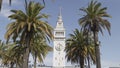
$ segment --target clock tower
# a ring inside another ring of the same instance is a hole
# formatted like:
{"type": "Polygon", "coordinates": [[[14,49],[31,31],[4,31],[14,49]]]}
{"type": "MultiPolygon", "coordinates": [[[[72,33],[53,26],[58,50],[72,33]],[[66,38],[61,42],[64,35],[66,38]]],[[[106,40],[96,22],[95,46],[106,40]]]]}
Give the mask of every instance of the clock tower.
{"type": "Polygon", "coordinates": [[[65,51],[64,53],[65,45],[65,29],[63,25],[62,17],[61,12],[61,8],[60,11],[60,15],[59,13],[57,24],[55,29],[54,30],[54,38],[53,45],[54,43],[53,54],[53,67],[56,68],[65,68],[65,51]]]}

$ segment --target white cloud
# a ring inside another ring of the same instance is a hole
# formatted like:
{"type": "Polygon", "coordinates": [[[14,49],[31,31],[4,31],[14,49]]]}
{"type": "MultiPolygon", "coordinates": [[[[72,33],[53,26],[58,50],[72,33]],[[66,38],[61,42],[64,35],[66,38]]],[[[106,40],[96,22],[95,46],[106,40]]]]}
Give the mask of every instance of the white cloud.
{"type": "Polygon", "coordinates": [[[12,0],[12,5],[10,8],[9,4],[9,0],[3,0],[2,7],[0,14],[0,16],[7,17],[12,14],[11,13],[10,11],[12,6],[13,6],[21,4],[21,2],[17,0],[12,0]]]}
{"type": "Polygon", "coordinates": [[[6,17],[7,17],[12,14],[10,11],[10,9],[5,8],[7,9],[2,9],[2,11],[0,13],[1,16],[6,17]]]}

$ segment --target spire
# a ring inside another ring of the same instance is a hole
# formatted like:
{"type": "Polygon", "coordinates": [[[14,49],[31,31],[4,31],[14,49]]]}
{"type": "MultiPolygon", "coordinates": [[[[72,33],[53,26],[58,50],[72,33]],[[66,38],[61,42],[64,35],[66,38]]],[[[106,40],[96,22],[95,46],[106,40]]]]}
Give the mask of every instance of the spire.
{"type": "Polygon", "coordinates": [[[60,6],[60,11],[59,16],[63,17],[62,16],[62,8],[60,6]]]}
{"type": "Polygon", "coordinates": [[[62,18],[62,10],[60,6],[60,11],[58,17],[56,28],[62,28],[60,29],[64,28],[62,18]]]}
{"type": "Polygon", "coordinates": [[[62,8],[60,6],[60,10],[58,18],[58,23],[60,21],[61,23],[62,19],[62,8]]]}

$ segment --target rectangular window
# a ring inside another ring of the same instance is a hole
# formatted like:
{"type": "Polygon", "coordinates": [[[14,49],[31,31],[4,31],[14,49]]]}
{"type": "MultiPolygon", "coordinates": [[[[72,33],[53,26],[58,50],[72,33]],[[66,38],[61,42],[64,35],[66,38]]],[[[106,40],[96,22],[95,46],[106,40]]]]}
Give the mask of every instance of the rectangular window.
{"type": "Polygon", "coordinates": [[[56,56],[55,59],[56,60],[57,60],[56,56]]]}
{"type": "Polygon", "coordinates": [[[64,32],[56,32],[55,35],[62,36],[64,36],[64,32]]]}
{"type": "Polygon", "coordinates": [[[60,40],[58,41],[63,40],[66,38],[62,38],[58,37],[60,38],[55,38],[55,40],[60,40]]]}

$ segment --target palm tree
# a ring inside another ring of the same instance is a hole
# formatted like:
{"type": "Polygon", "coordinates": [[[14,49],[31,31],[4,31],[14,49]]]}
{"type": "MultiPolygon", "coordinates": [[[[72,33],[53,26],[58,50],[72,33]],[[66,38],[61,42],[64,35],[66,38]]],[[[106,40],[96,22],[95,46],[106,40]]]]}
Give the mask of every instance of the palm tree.
{"type": "Polygon", "coordinates": [[[83,33],[86,43],[87,47],[87,56],[88,68],[90,68],[90,60],[92,60],[92,63],[95,64],[96,64],[96,63],[95,50],[93,37],[91,33],[88,34],[88,32],[87,34],[85,30],[83,33]]]}
{"type": "MultiPolygon", "coordinates": [[[[89,49],[89,52],[91,55],[93,53],[90,53],[91,51],[92,52],[94,48],[90,48],[94,46],[89,45],[86,45],[86,40],[82,32],[80,32],[77,28],[74,32],[74,34],[70,34],[70,39],[69,37],[66,41],[66,47],[65,48],[67,61],[70,61],[72,63],[79,63],[80,67],[80,68],[84,68],[85,63],[84,65],[85,62],[84,62],[88,55],[87,56],[88,52],[89,49]]],[[[92,58],[94,57],[90,56],[88,57],[92,57],[92,58]]]]}
{"type": "Polygon", "coordinates": [[[3,47],[4,51],[2,51],[2,64],[6,65],[5,66],[9,65],[11,67],[9,68],[13,68],[14,65],[19,65],[19,67],[22,62],[23,62],[22,58],[24,51],[25,48],[21,46],[16,45],[16,43],[6,43],[8,44],[4,44],[4,49],[3,47]]]}
{"type": "MultiPolygon", "coordinates": [[[[7,46],[6,46],[4,42],[3,43],[1,39],[0,41],[0,62],[2,62],[5,54],[6,54],[6,49],[9,47],[7,46]]],[[[2,63],[1,64],[2,66],[2,63]]]]}
{"type": "Polygon", "coordinates": [[[101,68],[100,53],[99,43],[98,38],[98,34],[100,31],[103,35],[103,29],[107,29],[110,35],[110,22],[106,19],[103,18],[106,17],[110,17],[110,15],[108,15],[106,11],[107,9],[107,7],[103,7],[102,9],[101,5],[102,4],[96,1],[92,0],[90,4],[89,4],[87,8],[85,8],[79,9],[86,13],[83,17],[79,19],[79,23],[81,27],[82,26],[81,30],[85,31],[83,30],[87,29],[89,33],[90,32],[93,32],[94,40],[95,47],[96,57],[96,68],[101,68]]]}
{"type": "Polygon", "coordinates": [[[43,15],[40,11],[44,8],[41,4],[32,2],[30,2],[27,7],[25,7],[26,12],[24,12],[20,10],[12,10],[10,11],[14,13],[8,17],[13,20],[13,22],[9,24],[8,25],[7,31],[5,35],[5,37],[7,40],[8,42],[11,37],[14,43],[17,39],[20,39],[20,43],[21,45],[26,47],[25,54],[24,52],[23,59],[23,68],[28,68],[28,62],[30,42],[36,33],[41,36],[41,35],[47,40],[48,40],[52,39],[53,35],[52,34],[52,30],[53,30],[51,26],[45,21],[39,20],[43,18],[48,18],[48,15],[44,14],[43,15]]]}
{"type": "Polygon", "coordinates": [[[52,51],[52,47],[48,46],[48,45],[43,37],[41,38],[40,36],[36,36],[35,34],[35,38],[31,41],[30,50],[31,53],[34,59],[34,68],[36,68],[36,60],[38,57],[39,62],[43,63],[43,59],[45,58],[49,51],[52,51]]]}
{"type": "Polygon", "coordinates": [[[0,58],[2,58],[2,56],[4,53],[3,52],[5,51],[6,47],[2,41],[1,39],[0,41],[0,58]]]}

